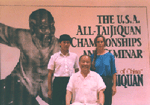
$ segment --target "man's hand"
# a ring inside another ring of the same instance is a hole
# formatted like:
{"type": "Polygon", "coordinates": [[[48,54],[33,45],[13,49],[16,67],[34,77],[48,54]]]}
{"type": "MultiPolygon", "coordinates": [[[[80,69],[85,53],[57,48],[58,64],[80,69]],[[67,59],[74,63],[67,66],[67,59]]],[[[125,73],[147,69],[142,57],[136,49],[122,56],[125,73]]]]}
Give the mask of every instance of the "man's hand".
{"type": "Polygon", "coordinates": [[[52,98],[52,90],[49,90],[48,92],[48,96],[51,100],[52,98]]]}

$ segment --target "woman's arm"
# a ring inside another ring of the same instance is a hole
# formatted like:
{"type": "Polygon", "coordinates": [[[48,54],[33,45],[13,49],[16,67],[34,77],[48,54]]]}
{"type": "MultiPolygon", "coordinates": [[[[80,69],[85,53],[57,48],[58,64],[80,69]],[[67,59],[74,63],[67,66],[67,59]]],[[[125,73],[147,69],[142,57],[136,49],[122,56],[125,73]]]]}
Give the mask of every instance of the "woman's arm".
{"type": "Polygon", "coordinates": [[[113,81],[112,92],[112,96],[115,95],[116,91],[116,73],[114,73],[113,76],[113,81]]]}

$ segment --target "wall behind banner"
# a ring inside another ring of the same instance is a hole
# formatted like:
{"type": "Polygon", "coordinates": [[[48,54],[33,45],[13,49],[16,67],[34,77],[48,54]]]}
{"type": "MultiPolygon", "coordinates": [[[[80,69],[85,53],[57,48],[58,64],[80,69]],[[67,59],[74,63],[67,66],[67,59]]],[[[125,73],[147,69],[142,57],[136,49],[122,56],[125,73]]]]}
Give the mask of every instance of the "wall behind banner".
{"type": "MultiPolygon", "coordinates": [[[[149,68],[148,41],[147,16],[146,7],[85,7],[74,7],[69,6],[67,7],[56,6],[54,7],[46,7],[24,6],[0,6],[0,22],[13,27],[18,28],[29,28],[29,24],[28,19],[31,12],[39,8],[44,8],[50,11],[54,17],[55,21],[55,25],[56,29],[55,36],[58,37],[62,34],[70,34],[73,38],[73,44],[70,50],[78,54],[78,56],[84,54],[88,54],[90,55],[95,48],[93,44],[94,42],[94,38],[98,35],[104,35],[106,38],[107,44],[106,48],[114,55],[116,60],[117,76],[117,94],[113,98],[113,105],[126,105],[124,104],[133,105],[149,105],[150,101],[149,94],[150,94],[149,85],[149,79],[150,73],[148,72],[149,68]]],[[[11,48],[5,45],[0,44],[1,54],[1,79],[3,79],[9,74],[10,74],[13,69],[18,61],[19,55],[19,50],[15,48],[11,48]]]]}

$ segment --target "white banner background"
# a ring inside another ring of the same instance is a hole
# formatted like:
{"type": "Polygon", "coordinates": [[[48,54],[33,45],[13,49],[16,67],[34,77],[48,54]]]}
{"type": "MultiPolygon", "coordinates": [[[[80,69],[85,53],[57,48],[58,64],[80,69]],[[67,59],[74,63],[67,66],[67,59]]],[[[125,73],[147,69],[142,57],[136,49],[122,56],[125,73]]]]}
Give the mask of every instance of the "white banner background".
{"type": "MultiPolygon", "coordinates": [[[[140,44],[137,42],[133,45],[135,46],[127,47],[129,46],[119,47],[113,47],[111,46],[106,48],[110,50],[115,50],[116,52],[119,50],[127,50],[132,49],[136,52],[137,49],[140,49],[142,52],[142,58],[116,58],[116,63],[117,73],[121,75],[123,75],[121,70],[125,69],[125,75],[130,74],[134,75],[134,72],[127,72],[129,68],[133,70],[138,70],[138,73],[136,74],[135,75],[139,74],[143,74],[143,87],[140,83],[140,86],[127,86],[127,89],[123,86],[117,86],[117,92],[115,96],[113,98],[113,105],[150,105],[150,100],[149,96],[150,92],[149,87],[150,87],[149,82],[149,75],[150,77],[149,68],[149,63],[148,36],[148,32],[147,7],[106,7],[96,6],[98,7],[92,6],[91,7],[85,6],[51,6],[53,7],[45,6],[41,7],[35,6],[0,6],[0,22],[13,27],[18,28],[29,28],[29,24],[28,19],[31,12],[39,8],[44,8],[50,11],[52,14],[55,20],[55,25],[56,29],[55,36],[58,37],[62,34],[68,34],[75,38],[79,40],[83,38],[83,43],[85,39],[89,40],[91,37],[92,41],[97,34],[98,33],[96,25],[108,26],[112,25],[116,26],[120,25],[125,26],[141,26],[141,34],[133,35],[126,35],[125,38],[141,38],[140,43],[141,41],[141,46],[136,46],[140,44]],[[100,24],[97,15],[113,15],[113,20],[114,24],[109,24],[111,23],[105,24],[100,24]],[[92,27],[91,28],[91,32],[96,31],[93,35],[80,35],[80,32],[77,36],[78,26],[79,24],[84,32],[83,28],[85,25],[87,33],[88,33],[88,26],[92,27]],[[126,21],[124,17],[129,14],[129,18],[133,23],[126,23],[118,24],[117,19],[117,15],[123,15],[123,20],[126,21]],[[136,16],[138,21],[140,21],[140,23],[136,23],[133,19],[134,14],[136,16]]],[[[1,44],[0,46],[1,52],[1,79],[3,79],[8,75],[9,75],[15,66],[18,61],[19,55],[19,50],[15,48],[11,48],[5,45],[1,44]]],[[[91,50],[91,51],[96,48],[94,47],[87,47],[87,45],[84,46],[86,47],[80,47],[81,46],[79,43],[79,47],[70,47],[70,51],[77,53],[79,56],[83,54],[83,50],[88,51],[86,50],[91,50]]],[[[124,38],[120,35],[115,35],[111,37],[114,38],[124,38]]],[[[78,44],[77,40],[73,40],[73,42],[74,46],[78,44]]],[[[105,35],[106,38],[110,38],[111,39],[110,35],[105,35]]]]}

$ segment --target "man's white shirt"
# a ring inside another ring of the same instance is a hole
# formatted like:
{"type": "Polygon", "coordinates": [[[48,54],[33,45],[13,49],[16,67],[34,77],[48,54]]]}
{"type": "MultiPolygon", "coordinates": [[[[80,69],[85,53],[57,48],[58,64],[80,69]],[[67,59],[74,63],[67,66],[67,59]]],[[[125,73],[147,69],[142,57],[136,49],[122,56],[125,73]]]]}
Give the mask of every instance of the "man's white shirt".
{"type": "Polygon", "coordinates": [[[54,70],[54,76],[57,77],[70,77],[74,72],[76,68],[79,68],[79,62],[77,54],[70,52],[68,54],[64,55],[60,52],[62,51],[60,51],[58,52],[51,56],[51,57],[49,61],[48,66],[47,68],[51,70],[54,70]]]}
{"type": "Polygon", "coordinates": [[[87,77],[84,78],[81,73],[81,71],[78,72],[73,74],[70,78],[69,82],[67,86],[67,90],[71,91],[73,94],[73,98],[72,102],[75,103],[81,103],[95,105],[97,104],[98,99],[97,95],[100,90],[104,90],[106,88],[105,83],[104,84],[102,77],[101,79],[100,75],[95,72],[91,71],[88,73],[87,77]]]}

